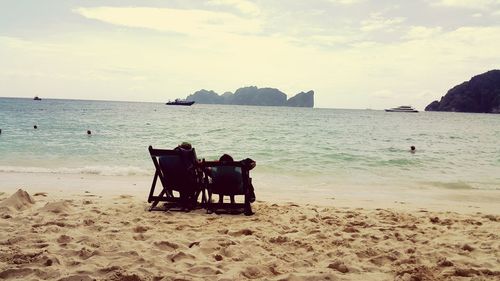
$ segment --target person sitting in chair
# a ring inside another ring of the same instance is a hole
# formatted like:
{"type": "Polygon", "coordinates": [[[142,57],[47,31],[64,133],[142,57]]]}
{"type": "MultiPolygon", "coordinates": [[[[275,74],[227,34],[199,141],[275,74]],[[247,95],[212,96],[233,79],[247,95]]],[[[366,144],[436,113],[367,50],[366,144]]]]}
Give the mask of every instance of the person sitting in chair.
{"type": "Polygon", "coordinates": [[[186,175],[188,182],[191,182],[190,186],[186,186],[187,190],[180,193],[182,200],[187,203],[193,203],[197,199],[193,197],[196,193],[195,186],[196,188],[197,174],[198,174],[197,167],[198,160],[194,149],[190,143],[186,142],[183,142],[173,150],[180,151],[181,162],[183,166],[183,170],[186,171],[186,175]]]}
{"type": "Polygon", "coordinates": [[[181,153],[182,159],[184,163],[188,169],[194,168],[194,167],[198,161],[197,158],[195,151],[191,144],[187,142],[182,142],[181,144],[177,146],[174,150],[182,152],[181,153]]]}
{"type": "MultiPolygon", "coordinates": [[[[249,170],[253,169],[256,166],[256,162],[250,158],[246,158],[246,159],[239,161],[249,170]]],[[[250,181],[249,188],[249,200],[252,204],[255,200],[255,197],[254,188],[250,181]]],[[[227,154],[223,154],[219,159],[219,162],[232,162],[234,161],[233,157],[227,154]]],[[[230,201],[231,203],[235,203],[234,195],[229,195],[230,197],[230,201]]],[[[219,203],[223,203],[223,194],[219,195],[219,203]]],[[[234,170],[240,173],[241,175],[241,170],[234,170]]]]}
{"type": "MultiPolygon", "coordinates": [[[[231,156],[227,154],[223,154],[219,159],[219,162],[233,162],[234,160],[231,156]]],[[[224,195],[220,194],[219,197],[219,203],[223,203],[223,199],[224,195]]],[[[235,203],[234,195],[230,195],[230,201],[231,203],[235,203]]]]}

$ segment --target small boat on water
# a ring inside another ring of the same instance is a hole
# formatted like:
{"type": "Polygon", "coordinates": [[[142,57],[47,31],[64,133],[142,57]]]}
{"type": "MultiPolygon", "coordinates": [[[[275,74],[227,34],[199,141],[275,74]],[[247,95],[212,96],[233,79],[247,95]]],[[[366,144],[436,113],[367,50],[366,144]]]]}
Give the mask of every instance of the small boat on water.
{"type": "Polygon", "coordinates": [[[419,111],[410,106],[399,106],[399,107],[387,109],[384,110],[387,112],[403,112],[416,113],[419,111]]]}
{"type": "Polygon", "coordinates": [[[43,100],[40,98],[41,97],[35,96],[33,100],[37,100],[38,101],[43,100]]]}
{"type": "Polygon", "coordinates": [[[175,105],[190,106],[196,102],[194,101],[190,101],[179,99],[175,99],[174,101],[170,101],[165,104],[168,105],[175,105]]]}

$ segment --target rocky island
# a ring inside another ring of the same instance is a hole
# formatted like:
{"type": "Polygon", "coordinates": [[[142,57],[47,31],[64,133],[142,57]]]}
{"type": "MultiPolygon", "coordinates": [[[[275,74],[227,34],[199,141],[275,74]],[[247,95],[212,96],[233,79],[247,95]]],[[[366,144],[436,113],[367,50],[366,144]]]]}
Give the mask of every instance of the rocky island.
{"type": "Polygon", "coordinates": [[[500,113],[500,70],[492,70],[473,77],[472,79],[454,87],[447,92],[445,96],[442,97],[440,101],[434,101],[425,108],[426,111],[445,111],[460,112],[483,113],[500,113]]]}
{"type": "Polygon", "coordinates": [[[305,107],[314,107],[314,91],[302,92],[288,99],[286,94],[275,88],[259,88],[254,86],[238,88],[234,93],[230,92],[226,92],[221,95],[211,90],[202,89],[186,97],[187,100],[195,101],[196,103],[207,104],[219,104],[242,105],[273,106],[305,107]]]}

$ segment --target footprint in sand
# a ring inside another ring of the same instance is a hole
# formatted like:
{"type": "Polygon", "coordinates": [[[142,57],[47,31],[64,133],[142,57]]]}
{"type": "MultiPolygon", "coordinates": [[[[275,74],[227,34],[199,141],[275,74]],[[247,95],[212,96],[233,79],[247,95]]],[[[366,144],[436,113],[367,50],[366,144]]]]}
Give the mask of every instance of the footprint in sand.
{"type": "Polygon", "coordinates": [[[252,235],[253,233],[253,231],[249,229],[242,229],[234,232],[230,232],[229,235],[234,236],[239,236],[246,235],[244,236],[252,235]]]}
{"type": "Polygon", "coordinates": [[[13,269],[8,269],[0,272],[0,279],[18,279],[22,280],[25,277],[33,273],[34,271],[33,269],[29,268],[23,268],[15,269],[11,268],[13,269]]]}
{"type": "Polygon", "coordinates": [[[339,261],[335,261],[327,266],[329,267],[328,268],[336,270],[342,273],[346,273],[350,271],[349,270],[348,267],[343,263],[345,262],[339,261]]]}
{"type": "Polygon", "coordinates": [[[360,231],[354,227],[350,226],[346,227],[343,230],[344,232],[349,233],[356,233],[360,231]]]}
{"type": "Polygon", "coordinates": [[[48,203],[43,207],[39,209],[40,211],[48,213],[61,214],[67,214],[71,212],[72,210],[71,205],[69,201],[58,201],[56,202],[52,202],[48,203]]]}
{"type": "Polygon", "coordinates": [[[93,256],[101,254],[100,253],[98,250],[93,251],[84,247],[77,251],[75,252],[76,256],[80,257],[81,259],[86,260],[93,256]]]}
{"type": "Polygon", "coordinates": [[[370,262],[378,266],[383,266],[387,264],[389,264],[397,260],[397,258],[395,255],[391,254],[383,254],[369,259],[370,262]]]}
{"type": "Polygon", "coordinates": [[[142,226],[138,226],[134,228],[133,227],[133,231],[137,233],[143,233],[149,230],[150,229],[152,228],[148,227],[142,226]]]}
{"type": "Polygon", "coordinates": [[[58,280],[59,281],[93,281],[97,280],[93,278],[88,275],[70,275],[72,276],[65,277],[58,280]]]}
{"type": "Polygon", "coordinates": [[[17,264],[30,264],[38,262],[45,257],[44,256],[45,251],[29,252],[23,252],[19,251],[15,250],[17,251],[13,251],[11,255],[7,256],[7,261],[8,263],[17,264]]]}
{"type": "Polygon", "coordinates": [[[158,248],[162,250],[169,251],[171,251],[179,248],[179,246],[178,244],[167,241],[160,241],[158,242],[154,242],[153,244],[158,248]]]}
{"type": "Polygon", "coordinates": [[[99,272],[102,273],[107,273],[111,272],[118,271],[122,270],[122,268],[118,266],[110,266],[108,267],[107,267],[99,269],[99,272]]]}
{"type": "Polygon", "coordinates": [[[453,262],[452,262],[448,260],[444,257],[440,259],[439,259],[437,263],[438,266],[441,267],[450,267],[454,265],[453,262]]]}
{"type": "Polygon", "coordinates": [[[88,226],[90,226],[95,224],[95,221],[91,219],[84,219],[83,221],[83,225],[88,226]]]}
{"type": "Polygon", "coordinates": [[[278,237],[273,237],[269,239],[269,242],[276,244],[280,244],[285,243],[290,241],[290,239],[288,237],[284,236],[276,236],[278,237]]]}
{"type": "Polygon", "coordinates": [[[132,238],[137,241],[143,241],[147,240],[150,236],[147,236],[141,233],[137,235],[132,236],[134,237],[132,238]]]}
{"type": "Polygon", "coordinates": [[[34,248],[38,248],[40,249],[45,248],[49,246],[49,244],[45,243],[38,243],[33,245],[34,248]]]}
{"type": "Polygon", "coordinates": [[[263,277],[265,274],[264,269],[263,271],[261,267],[253,266],[248,266],[250,267],[246,267],[241,273],[244,277],[251,279],[255,279],[263,277]]]}
{"type": "Polygon", "coordinates": [[[464,244],[461,248],[462,250],[470,252],[474,250],[475,248],[467,244],[464,244]]]}
{"type": "Polygon", "coordinates": [[[490,215],[485,215],[483,218],[487,219],[494,222],[500,221],[500,216],[490,215]]]}
{"type": "Polygon", "coordinates": [[[196,258],[194,255],[188,254],[182,251],[180,251],[180,252],[166,256],[173,262],[175,262],[186,259],[189,260],[195,260],[196,258]]]}
{"type": "Polygon", "coordinates": [[[398,271],[396,273],[396,280],[438,280],[434,274],[433,270],[429,268],[426,266],[420,265],[422,266],[414,266],[406,268],[402,268],[398,271]]]}
{"type": "Polygon", "coordinates": [[[47,194],[49,193],[45,192],[40,192],[36,193],[32,196],[38,196],[47,197],[47,194]]]}
{"type": "Polygon", "coordinates": [[[17,243],[25,240],[25,238],[20,236],[15,236],[17,237],[10,238],[4,241],[2,241],[1,240],[0,245],[13,245],[17,243]]]}
{"type": "Polygon", "coordinates": [[[219,270],[208,266],[195,266],[188,269],[188,272],[195,274],[204,275],[212,275],[221,274],[223,273],[219,270]]]}
{"type": "Polygon", "coordinates": [[[57,242],[60,244],[65,244],[69,243],[72,239],[72,237],[66,235],[62,235],[57,238],[57,242]]]}

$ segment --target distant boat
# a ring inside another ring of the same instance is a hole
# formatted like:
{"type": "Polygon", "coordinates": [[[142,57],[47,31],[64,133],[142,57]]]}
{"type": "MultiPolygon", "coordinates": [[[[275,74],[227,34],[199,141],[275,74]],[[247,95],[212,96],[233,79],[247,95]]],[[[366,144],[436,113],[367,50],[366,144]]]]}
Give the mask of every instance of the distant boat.
{"type": "Polygon", "coordinates": [[[179,99],[175,99],[174,101],[170,101],[165,104],[168,105],[175,105],[190,106],[196,102],[194,101],[190,101],[179,99]]]}
{"type": "Polygon", "coordinates": [[[37,100],[38,101],[43,100],[40,98],[41,97],[35,96],[33,100],[37,100]]]}
{"type": "Polygon", "coordinates": [[[399,107],[387,109],[384,110],[387,112],[403,112],[416,113],[419,111],[410,106],[399,106],[399,107]]]}

